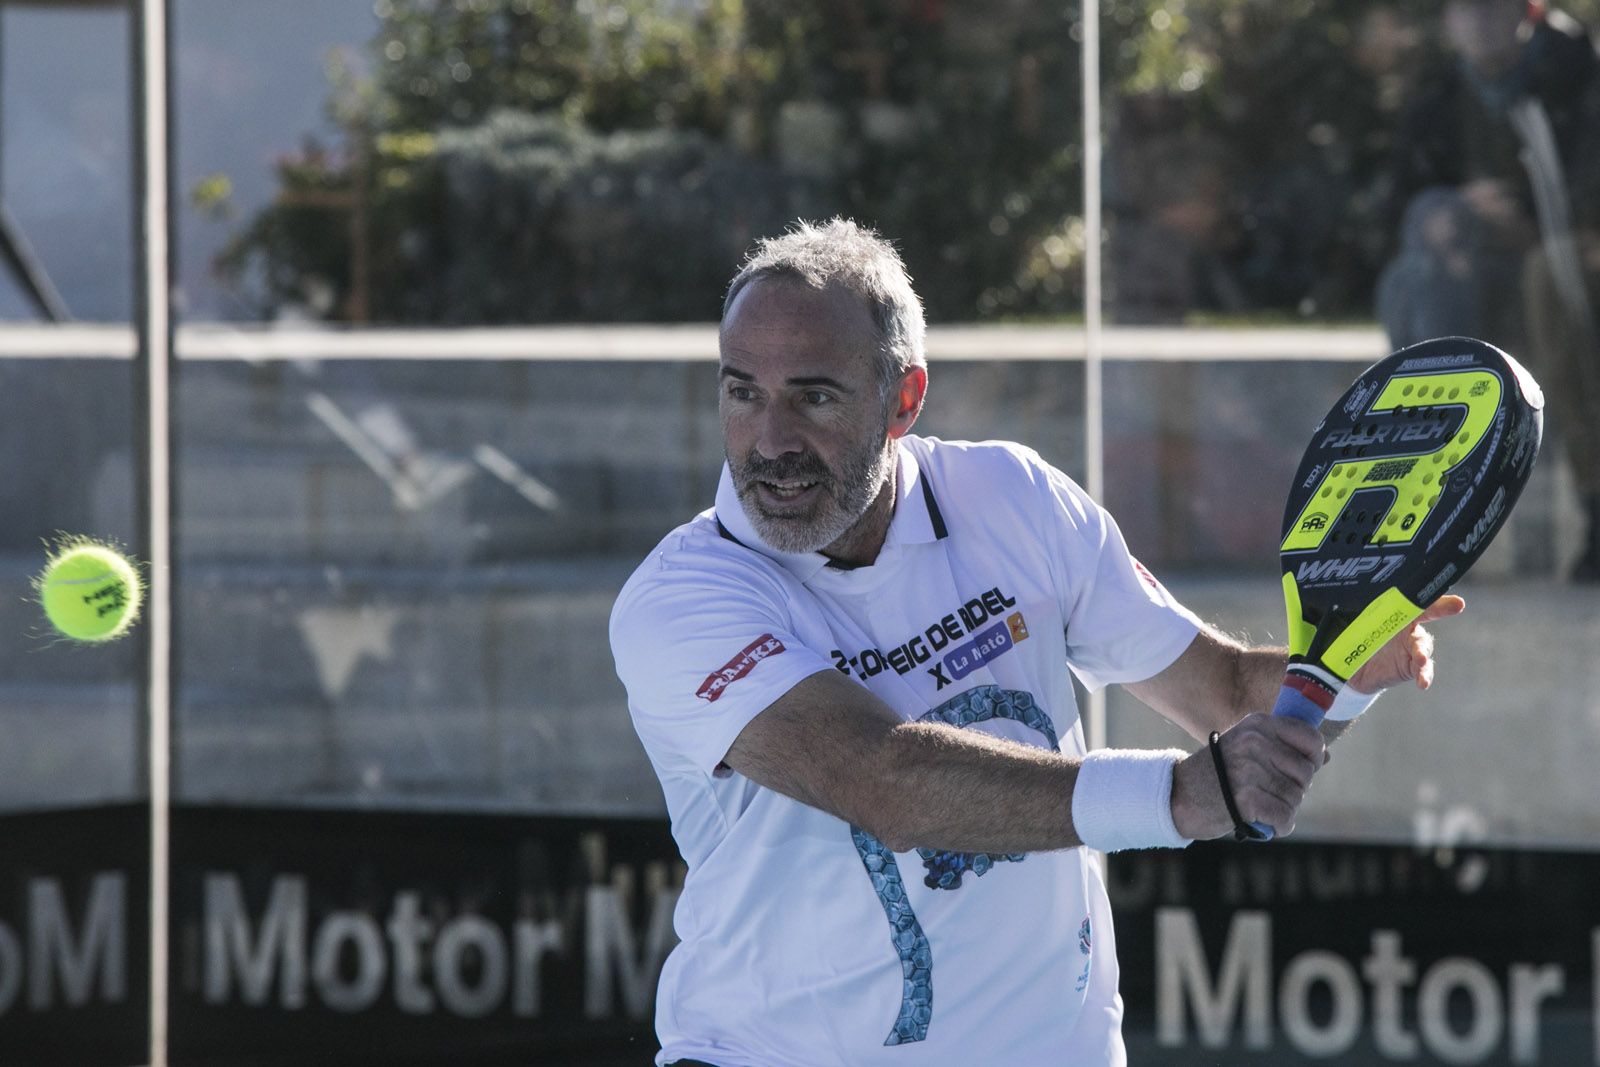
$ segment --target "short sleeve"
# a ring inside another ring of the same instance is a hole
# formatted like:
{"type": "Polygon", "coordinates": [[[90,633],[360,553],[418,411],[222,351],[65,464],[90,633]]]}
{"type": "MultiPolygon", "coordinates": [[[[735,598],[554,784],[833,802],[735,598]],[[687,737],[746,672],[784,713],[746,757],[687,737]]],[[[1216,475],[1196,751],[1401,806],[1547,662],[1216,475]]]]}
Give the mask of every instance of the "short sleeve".
{"type": "Polygon", "coordinates": [[[1160,672],[1178,658],[1202,628],[1202,622],[1176,599],[1130,552],[1113,517],[1067,476],[1047,466],[1045,482],[1051,519],[1062,614],[1066,622],[1067,658],[1072,669],[1092,691],[1111,683],[1142,681],[1160,672]]]}
{"type": "Polygon", "coordinates": [[[833,666],[823,654],[800,644],[781,585],[754,567],[739,568],[715,557],[702,566],[660,566],[629,581],[614,607],[610,622],[610,639],[617,672],[627,690],[634,726],[657,766],[713,772],[746,724],[805,678],[833,666]]]}

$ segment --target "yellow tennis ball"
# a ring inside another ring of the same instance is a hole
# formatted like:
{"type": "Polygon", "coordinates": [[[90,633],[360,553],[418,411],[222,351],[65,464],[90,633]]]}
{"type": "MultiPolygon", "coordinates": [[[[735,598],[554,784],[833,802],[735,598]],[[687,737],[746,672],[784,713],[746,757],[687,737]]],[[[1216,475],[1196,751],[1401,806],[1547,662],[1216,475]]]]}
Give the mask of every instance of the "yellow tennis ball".
{"type": "Polygon", "coordinates": [[[88,642],[108,641],[123,636],[139,616],[144,589],[136,567],[123,555],[109,546],[84,539],[76,539],[63,543],[51,556],[35,583],[41,605],[54,628],[68,638],[88,642]]]}

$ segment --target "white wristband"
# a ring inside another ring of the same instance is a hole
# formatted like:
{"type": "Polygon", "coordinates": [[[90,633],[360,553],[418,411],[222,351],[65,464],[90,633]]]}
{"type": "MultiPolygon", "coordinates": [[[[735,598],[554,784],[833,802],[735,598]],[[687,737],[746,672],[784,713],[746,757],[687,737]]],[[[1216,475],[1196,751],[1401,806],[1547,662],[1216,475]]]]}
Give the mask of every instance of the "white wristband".
{"type": "Polygon", "coordinates": [[[1380,694],[1369,694],[1357,690],[1347,683],[1339,692],[1325,714],[1325,719],[1335,721],[1349,721],[1355,719],[1370,707],[1380,694]]]}
{"type": "Polygon", "coordinates": [[[1187,754],[1180,750],[1101,749],[1086,755],[1080,767],[1071,801],[1073,823],[1078,836],[1088,847],[1106,852],[1150,848],[1183,848],[1192,842],[1178,833],[1172,820],[1171,801],[1174,768],[1187,754]]]}

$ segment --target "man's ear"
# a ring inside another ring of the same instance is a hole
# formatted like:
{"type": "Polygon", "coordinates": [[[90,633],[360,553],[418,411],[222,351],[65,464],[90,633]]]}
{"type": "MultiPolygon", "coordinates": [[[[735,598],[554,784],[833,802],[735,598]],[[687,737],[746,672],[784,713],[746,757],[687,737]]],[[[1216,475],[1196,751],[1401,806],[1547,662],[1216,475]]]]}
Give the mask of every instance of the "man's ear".
{"type": "Polygon", "coordinates": [[[903,375],[891,396],[888,424],[888,437],[892,440],[898,439],[910,431],[919,416],[925,397],[928,377],[926,367],[913,365],[903,375]]]}

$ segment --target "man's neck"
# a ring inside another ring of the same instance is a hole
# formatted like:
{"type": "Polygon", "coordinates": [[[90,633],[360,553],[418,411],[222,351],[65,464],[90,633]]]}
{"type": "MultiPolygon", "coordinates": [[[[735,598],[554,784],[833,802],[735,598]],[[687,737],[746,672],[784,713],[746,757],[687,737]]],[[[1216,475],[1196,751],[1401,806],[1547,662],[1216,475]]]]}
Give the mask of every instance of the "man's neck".
{"type": "Polygon", "coordinates": [[[895,456],[890,456],[888,475],[878,493],[861,517],[837,539],[822,549],[821,553],[831,561],[851,567],[869,566],[874,563],[885,542],[895,509],[898,466],[895,456]]]}

